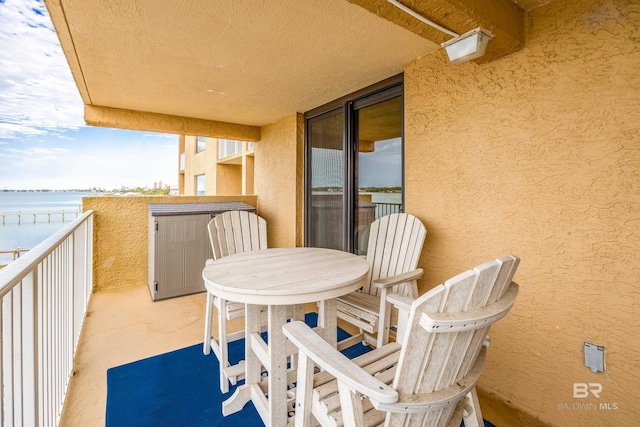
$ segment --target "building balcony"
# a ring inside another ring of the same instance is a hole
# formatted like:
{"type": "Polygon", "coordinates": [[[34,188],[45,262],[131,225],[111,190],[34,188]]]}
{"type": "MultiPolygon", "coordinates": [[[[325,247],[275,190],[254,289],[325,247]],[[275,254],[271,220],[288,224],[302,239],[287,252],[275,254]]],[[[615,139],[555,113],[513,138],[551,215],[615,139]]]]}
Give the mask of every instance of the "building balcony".
{"type": "MultiPolygon", "coordinates": [[[[104,426],[107,391],[106,372],[110,368],[201,343],[204,323],[205,294],[201,293],[152,302],[147,285],[147,203],[182,203],[238,200],[256,206],[257,196],[190,197],[140,196],[136,197],[90,197],[83,201],[84,215],[0,272],[0,330],[2,334],[0,349],[1,412],[0,425],[77,426],[104,426]]],[[[519,418],[523,413],[480,385],[478,389],[484,417],[498,426],[510,424],[513,419],[519,420],[517,425],[542,426],[552,425],[533,418],[519,418]]],[[[518,362],[519,354],[514,353],[505,358],[507,366],[518,362]]],[[[519,327],[506,325],[508,337],[519,327]]],[[[230,329],[241,328],[242,322],[230,323],[230,329]]],[[[486,369],[499,370],[499,366],[488,365],[486,369]]]]}
{"type": "Polygon", "coordinates": [[[241,165],[243,161],[242,156],[253,156],[255,143],[223,139],[218,140],[218,164],[230,164],[241,165]]]}
{"type": "MultiPolygon", "coordinates": [[[[162,2],[163,7],[149,8],[142,1],[124,2],[117,8],[98,7],[94,2],[45,0],[84,104],[84,121],[90,125],[181,134],[178,151],[186,154],[186,169],[178,178],[182,194],[196,194],[197,173],[215,177],[207,194],[260,195],[259,213],[268,220],[270,246],[302,246],[312,180],[307,175],[313,123],[334,107],[351,122],[359,122],[368,103],[346,101],[348,93],[396,78],[403,80],[402,117],[392,124],[403,129],[402,172],[406,210],[424,221],[429,231],[420,263],[426,274],[419,284],[422,293],[470,264],[496,254],[513,253],[522,258],[517,280],[523,288],[512,314],[492,332],[493,346],[480,384],[482,405],[486,418],[499,426],[578,425],[623,426],[639,424],[640,406],[631,391],[640,388],[639,362],[640,296],[638,290],[640,237],[640,145],[638,141],[639,81],[637,47],[640,25],[636,2],[521,0],[492,2],[492,9],[477,1],[411,2],[421,13],[460,33],[475,27],[489,28],[496,35],[484,56],[466,64],[451,64],[441,46],[447,35],[398,11],[389,1],[286,2],[286,7],[267,7],[266,2],[243,2],[242,14],[229,2],[203,2],[196,8],[184,8],[182,2],[162,2]],[[232,153],[221,159],[210,150],[197,155],[202,164],[189,162],[197,151],[196,135],[258,142],[255,155],[232,153]],[[585,366],[585,343],[607,348],[604,372],[594,372],[585,366]],[[602,396],[575,397],[575,385],[602,385],[602,396]],[[185,149],[185,135],[193,135],[195,147],[185,149]],[[212,15],[225,25],[211,25],[212,15]]],[[[12,320],[24,305],[43,305],[33,299],[35,283],[53,274],[44,258],[23,271],[0,270],[3,369],[20,367],[8,386],[0,388],[0,424],[27,425],[42,415],[33,402],[47,407],[40,426],[57,424],[63,398],[41,389],[14,378],[33,377],[44,371],[27,353],[47,348],[32,335],[22,339],[22,332],[45,330],[30,319],[12,320]]],[[[116,209],[92,199],[94,242],[90,283],[96,304],[129,289],[131,299],[146,298],[143,287],[147,280],[145,199],[109,201],[116,209]]],[[[362,148],[374,143],[331,119],[320,131],[326,150],[356,142],[362,148]]],[[[65,384],[75,369],[71,359],[83,317],[74,316],[66,324],[64,372],[47,383],[65,384]]],[[[98,412],[103,413],[104,378],[90,380],[93,393],[77,394],[72,390],[85,374],[78,368],[65,406],[90,407],[77,399],[97,400],[98,412]]],[[[116,308],[105,302],[116,328],[103,331],[128,341],[116,308]]],[[[160,305],[170,307],[198,297],[192,296],[135,308],[143,318],[160,305]]],[[[117,357],[110,347],[105,355],[91,355],[83,348],[83,332],[75,361],[117,357]]],[[[169,333],[147,345],[182,346],[169,333]]],[[[354,151],[336,156],[336,171],[343,171],[354,151]]],[[[133,323],[131,328],[150,334],[155,323],[133,323]]],[[[124,356],[113,364],[142,358],[142,349],[131,346],[141,353],[124,356]]],[[[255,195],[235,198],[256,206],[255,195]]],[[[97,310],[83,321],[88,331],[97,310]]],[[[85,426],[93,422],[87,411],[85,426]]]]}
{"type": "MultiPolygon", "coordinates": [[[[111,368],[201,343],[204,324],[206,293],[198,293],[153,302],[146,282],[147,272],[147,203],[201,201],[206,198],[141,196],[137,197],[93,197],[84,199],[82,216],[42,243],[0,273],[1,320],[0,329],[3,333],[1,360],[2,402],[1,425],[29,425],[78,427],[104,425],[107,394],[106,371],[111,368]]],[[[230,332],[243,328],[243,319],[237,319],[227,324],[230,332]]],[[[207,201],[228,201],[229,197],[206,197],[207,201]]],[[[256,204],[255,197],[232,197],[256,204]]],[[[340,326],[352,333],[357,331],[341,322],[340,326]]],[[[315,305],[309,304],[306,311],[315,310],[315,305]]]]}
{"type": "Polygon", "coordinates": [[[179,173],[184,174],[185,170],[186,161],[184,152],[181,152],[179,156],[179,173]]]}

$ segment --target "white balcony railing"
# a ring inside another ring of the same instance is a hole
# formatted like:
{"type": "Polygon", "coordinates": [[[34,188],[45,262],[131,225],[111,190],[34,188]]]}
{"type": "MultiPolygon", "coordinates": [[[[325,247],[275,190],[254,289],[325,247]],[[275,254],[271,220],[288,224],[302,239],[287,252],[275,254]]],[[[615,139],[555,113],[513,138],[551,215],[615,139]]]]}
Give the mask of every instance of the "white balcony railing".
{"type": "Polygon", "coordinates": [[[231,140],[223,139],[219,139],[219,153],[218,158],[220,159],[242,153],[243,148],[242,145],[243,145],[242,141],[231,140]]]}
{"type": "Polygon", "coordinates": [[[92,288],[92,254],[93,212],[88,211],[0,271],[0,426],[35,426],[42,427],[58,425],[70,377],[73,372],[73,360],[92,288]]]}
{"type": "Polygon", "coordinates": [[[184,152],[182,153],[180,153],[179,160],[179,172],[180,172],[184,173],[186,165],[186,161],[185,154],[184,152]]]}

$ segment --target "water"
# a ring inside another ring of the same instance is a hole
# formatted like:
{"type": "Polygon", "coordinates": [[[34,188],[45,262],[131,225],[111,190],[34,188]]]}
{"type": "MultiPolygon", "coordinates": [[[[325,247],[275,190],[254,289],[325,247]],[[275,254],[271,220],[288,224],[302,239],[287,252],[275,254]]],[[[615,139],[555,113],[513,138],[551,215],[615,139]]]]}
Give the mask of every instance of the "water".
{"type": "MultiPolygon", "coordinates": [[[[0,213],[35,212],[81,212],[82,197],[93,195],[88,192],[0,192],[0,213]]],[[[61,215],[51,215],[51,223],[47,223],[48,219],[46,215],[38,215],[34,225],[32,216],[23,216],[20,225],[16,216],[9,216],[5,218],[5,225],[0,224],[0,251],[19,249],[31,249],[59,230],[64,226],[61,215]]],[[[0,265],[6,265],[13,260],[12,254],[0,254],[0,265]]],[[[65,215],[65,224],[75,219],[74,214],[65,215]]]]}

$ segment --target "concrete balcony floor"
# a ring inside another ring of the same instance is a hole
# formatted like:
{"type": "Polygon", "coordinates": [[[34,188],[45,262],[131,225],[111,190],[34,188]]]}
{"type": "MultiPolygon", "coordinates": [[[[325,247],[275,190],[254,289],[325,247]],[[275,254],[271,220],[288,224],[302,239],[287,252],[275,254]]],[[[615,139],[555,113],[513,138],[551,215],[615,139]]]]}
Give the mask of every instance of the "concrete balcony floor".
{"type": "MultiPolygon", "coordinates": [[[[75,374],[71,379],[60,423],[61,427],[105,426],[107,388],[106,383],[106,372],[110,368],[197,344],[202,343],[206,292],[153,302],[146,285],[100,290],[92,294],[80,339],[74,364],[75,374]]],[[[527,418],[514,423],[516,414],[501,401],[481,393],[483,416],[498,425],[547,426],[543,422],[527,418]]],[[[243,318],[228,323],[228,328],[231,333],[243,327],[243,318]]],[[[353,334],[358,331],[353,327],[339,320],[338,325],[353,334]]],[[[315,304],[306,304],[306,312],[317,310],[315,304]]],[[[213,332],[217,330],[216,317],[214,316],[213,332]]]]}
{"type": "MultiPolygon", "coordinates": [[[[110,368],[197,344],[202,343],[206,292],[153,302],[146,285],[97,291],[92,294],[80,339],[74,364],[75,374],[71,379],[60,423],[61,427],[105,426],[107,388],[106,383],[106,372],[110,368]]],[[[505,409],[494,407],[495,402],[483,402],[483,413],[500,419],[505,409]]],[[[228,323],[229,332],[243,328],[243,318],[228,323]]],[[[339,326],[353,334],[358,331],[353,327],[339,320],[339,326]]],[[[305,311],[315,311],[315,304],[306,304],[305,311]]],[[[212,329],[216,331],[216,315],[212,329]]],[[[521,425],[539,425],[525,423],[521,425]]]]}
{"type": "MultiPolygon", "coordinates": [[[[91,296],[88,312],[78,346],[75,362],[75,374],[71,379],[60,426],[68,427],[104,426],[106,405],[106,371],[110,368],[199,343],[203,341],[204,311],[206,294],[202,293],[153,302],[150,297],[148,289],[145,285],[98,291],[91,296]]],[[[230,324],[230,329],[243,326],[241,321],[239,324],[230,324]]]]}
{"type": "MultiPolygon", "coordinates": [[[[204,314],[206,292],[152,302],[147,285],[97,291],[92,294],[80,339],[74,364],[75,374],[71,379],[60,423],[61,427],[105,426],[107,388],[106,383],[106,372],[110,368],[197,344],[203,342],[204,314]]],[[[244,327],[243,318],[228,322],[229,333],[244,327]]],[[[315,304],[307,304],[305,311],[315,311],[315,304]]],[[[355,329],[340,322],[340,326],[354,333],[355,329]]],[[[216,316],[214,315],[213,332],[217,330],[216,316]]]]}

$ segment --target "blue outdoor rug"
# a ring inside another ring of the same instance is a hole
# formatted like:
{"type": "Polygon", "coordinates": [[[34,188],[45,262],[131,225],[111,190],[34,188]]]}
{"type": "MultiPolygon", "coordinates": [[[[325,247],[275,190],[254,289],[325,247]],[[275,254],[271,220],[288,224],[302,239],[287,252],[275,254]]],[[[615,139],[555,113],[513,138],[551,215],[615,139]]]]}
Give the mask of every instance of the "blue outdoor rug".
{"type": "MultiPolygon", "coordinates": [[[[241,411],[226,417],[221,416],[222,402],[231,396],[236,387],[231,387],[229,394],[220,393],[218,363],[215,354],[203,355],[201,343],[189,347],[109,369],[107,375],[106,427],[178,427],[240,426],[247,427],[260,426],[264,425],[251,402],[241,411]]],[[[229,344],[230,362],[235,363],[244,357],[244,339],[229,344]]],[[[358,344],[342,351],[347,357],[352,358],[369,351],[368,347],[358,344]]],[[[306,323],[314,327],[317,322],[317,314],[306,314],[306,323]]],[[[344,330],[338,329],[338,340],[349,336],[344,330]]],[[[489,423],[485,421],[485,427],[494,427],[489,423]]]]}
{"type": "MultiPolygon", "coordinates": [[[[250,427],[264,425],[251,402],[243,410],[227,417],[223,417],[221,412],[222,402],[231,396],[236,387],[231,387],[229,394],[222,394],[219,388],[219,374],[218,361],[213,352],[206,357],[202,352],[202,343],[189,347],[109,369],[107,373],[106,427],[174,427],[237,426],[250,427]]],[[[229,358],[233,364],[244,358],[244,340],[239,340],[229,344],[229,358]]],[[[351,358],[369,351],[368,347],[358,344],[342,352],[351,358]]],[[[315,326],[317,322],[317,314],[306,314],[306,323],[315,326]]],[[[340,340],[350,336],[339,328],[338,339],[340,340]]]]}

